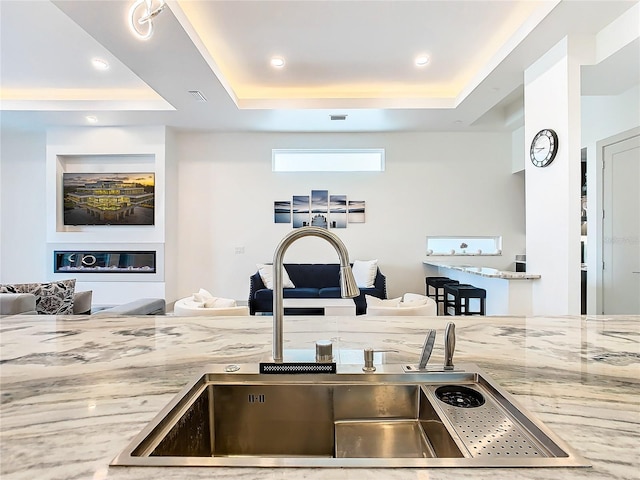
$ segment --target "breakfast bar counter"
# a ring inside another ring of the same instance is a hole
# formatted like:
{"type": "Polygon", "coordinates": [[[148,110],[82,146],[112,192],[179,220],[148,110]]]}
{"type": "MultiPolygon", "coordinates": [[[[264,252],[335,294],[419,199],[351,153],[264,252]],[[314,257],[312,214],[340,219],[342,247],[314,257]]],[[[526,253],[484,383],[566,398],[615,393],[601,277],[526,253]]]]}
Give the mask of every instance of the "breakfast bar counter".
{"type": "Polygon", "coordinates": [[[469,284],[485,289],[487,293],[486,302],[486,315],[532,315],[534,311],[532,301],[532,282],[540,278],[539,274],[525,272],[507,271],[487,267],[467,265],[458,265],[427,259],[422,262],[436,271],[438,276],[445,276],[462,283],[469,284]]]}
{"type": "Polygon", "coordinates": [[[352,364],[361,362],[364,347],[398,351],[384,354],[384,363],[416,363],[428,329],[437,329],[436,343],[429,365],[443,365],[443,333],[447,321],[455,321],[457,338],[454,362],[476,364],[591,464],[588,468],[349,468],[115,467],[108,464],[132,439],[182,388],[211,364],[240,364],[271,360],[272,318],[267,316],[245,317],[187,317],[163,316],[128,317],[52,316],[16,316],[0,318],[0,352],[2,400],[0,415],[1,479],[188,479],[211,478],[256,480],[281,479],[485,479],[637,479],[640,468],[640,317],[395,317],[284,317],[284,357],[309,353],[312,358],[316,340],[332,340],[337,363],[352,364]]]}

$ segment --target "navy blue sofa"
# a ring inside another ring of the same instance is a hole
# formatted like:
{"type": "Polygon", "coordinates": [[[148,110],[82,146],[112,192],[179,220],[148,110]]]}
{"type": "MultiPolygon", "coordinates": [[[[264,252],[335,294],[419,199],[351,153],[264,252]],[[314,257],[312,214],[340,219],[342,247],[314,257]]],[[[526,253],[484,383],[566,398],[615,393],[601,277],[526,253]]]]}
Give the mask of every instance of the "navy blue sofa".
{"type": "MultiPolygon", "coordinates": [[[[340,264],[285,264],[285,269],[296,288],[283,288],[283,298],[340,298],[339,274],[340,264]]],[[[265,286],[258,271],[250,279],[250,291],[248,303],[251,315],[258,313],[272,313],[273,305],[273,292],[265,286]]],[[[378,269],[373,288],[360,288],[360,295],[354,299],[357,315],[366,314],[365,294],[378,297],[382,299],[386,298],[386,278],[378,269]]],[[[305,314],[310,315],[323,313],[323,309],[285,309],[285,314],[305,314]]]]}

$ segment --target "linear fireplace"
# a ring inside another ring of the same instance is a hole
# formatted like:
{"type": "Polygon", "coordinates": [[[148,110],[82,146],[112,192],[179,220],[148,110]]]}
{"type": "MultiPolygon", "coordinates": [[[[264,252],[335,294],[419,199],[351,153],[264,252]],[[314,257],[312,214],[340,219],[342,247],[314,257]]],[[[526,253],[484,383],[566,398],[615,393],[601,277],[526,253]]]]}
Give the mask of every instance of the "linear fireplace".
{"type": "Polygon", "coordinates": [[[152,273],[156,273],[156,251],[100,251],[54,251],[54,273],[152,273]]]}

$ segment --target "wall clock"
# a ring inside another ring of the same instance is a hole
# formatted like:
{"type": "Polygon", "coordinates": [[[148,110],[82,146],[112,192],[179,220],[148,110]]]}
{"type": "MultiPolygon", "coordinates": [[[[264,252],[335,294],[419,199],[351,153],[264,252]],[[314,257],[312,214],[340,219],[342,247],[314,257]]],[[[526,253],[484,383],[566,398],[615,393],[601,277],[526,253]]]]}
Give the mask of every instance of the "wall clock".
{"type": "Polygon", "coordinates": [[[546,167],[553,161],[557,153],[558,145],[558,137],[555,131],[550,129],[543,129],[536,134],[531,144],[530,151],[530,158],[533,164],[538,167],[546,167]]]}

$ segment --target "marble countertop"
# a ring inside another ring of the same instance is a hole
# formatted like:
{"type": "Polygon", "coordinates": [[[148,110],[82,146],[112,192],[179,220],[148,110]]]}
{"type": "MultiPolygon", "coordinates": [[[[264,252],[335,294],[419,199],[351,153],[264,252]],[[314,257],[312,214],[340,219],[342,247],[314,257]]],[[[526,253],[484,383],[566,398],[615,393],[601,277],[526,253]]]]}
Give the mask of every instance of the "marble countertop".
{"type": "Polygon", "coordinates": [[[191,479],[210,478],[254,480],[341,479],[439,480],[448,479],[635,479],[640,471],[640,317],[445,317],[286,317],[284,322],[285,362],[290,352],[313,351],[316,339],[332,339],[343,364],[360,362],[362,348],[396,349],[398,353],[385,353],[386,363],[416,363],[427,329],[436,328],[438,336],[430,364],[443,363],[443,332],[447,321],[455,320],[457,336],[455,362],[477,364],[525,407],[592,464],[592,468],[404,469],[309,469],[108,467],[109,463],[182,387],[195,378],[209,364],[269,362],[271,354],[272,321],[271,317],[182,317],[167,316],[90,318],[84,317],[13,316],[0,318],[0,373],[2,400],[0,415],[0,475],[3,480],[24,479],[191,479]]]}
{"type": "Polygon", "coordinates": [[[488,267],[479,267],[468,265],[451,265],[436,261],[424,260],[423,263],[429,265],[441,268],[445,268],[481,276],[491,278],[498,278],[512,280],[528,280],[541,278],[542,275],[524,272],[506,271],[488,267]]]}

